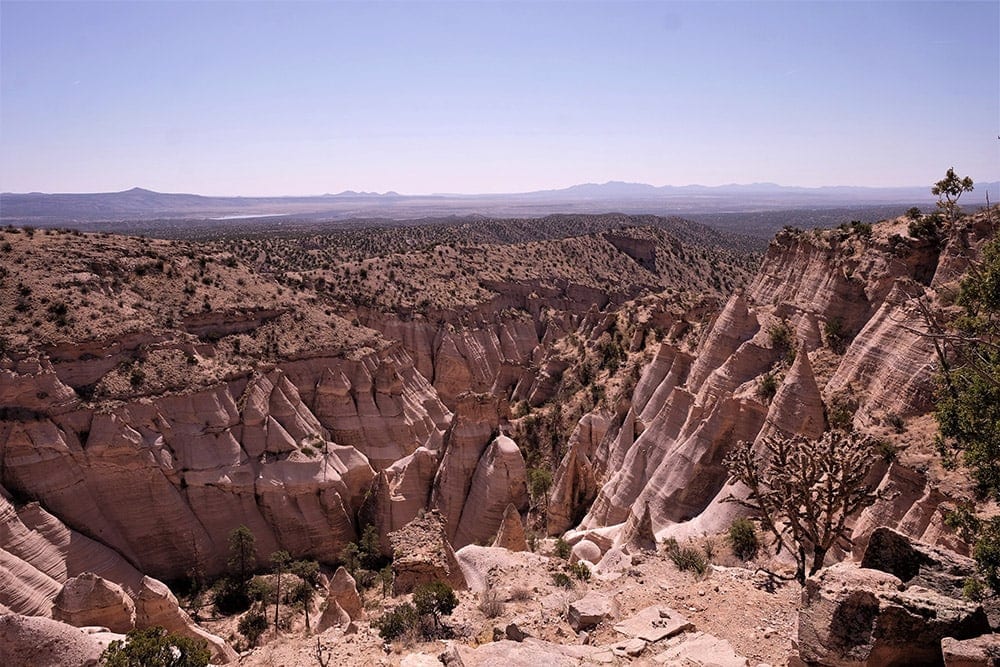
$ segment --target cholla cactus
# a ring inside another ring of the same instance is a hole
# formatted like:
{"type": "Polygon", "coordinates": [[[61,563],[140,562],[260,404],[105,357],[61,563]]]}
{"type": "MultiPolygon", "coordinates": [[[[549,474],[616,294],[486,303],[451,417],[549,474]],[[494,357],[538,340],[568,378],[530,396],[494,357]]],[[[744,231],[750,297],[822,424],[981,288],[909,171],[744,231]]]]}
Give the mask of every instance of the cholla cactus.
{"type": "Polygon", "coordinates": [[[873,461],[877,455],[876,441],[855,432],[827,431],[818,442],[799,436],[788,437],[772,436],[763,438],[758,452],[752,442],[740,441],[724,461],[732,481],[739,481],[749,489],[746,499],[730,495],[725,501],[738,503],[754,511],[776,539],[777,549],[788,548],[797,561],[796,579],[805,582],[808,551],[812,550],[812,563],[808,572],[810,576],[822,567],[828,550],[838,544],[849,545],[846,522],[853,515],[872,502],[876,497],[865,482],[873,461]]]}

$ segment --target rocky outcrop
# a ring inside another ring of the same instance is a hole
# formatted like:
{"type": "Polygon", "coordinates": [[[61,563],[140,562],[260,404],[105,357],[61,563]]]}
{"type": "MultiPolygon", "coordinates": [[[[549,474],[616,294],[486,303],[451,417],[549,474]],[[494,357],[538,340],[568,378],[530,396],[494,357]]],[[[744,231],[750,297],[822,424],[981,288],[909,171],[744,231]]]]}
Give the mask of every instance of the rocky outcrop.
{"type": "Polygon", "coordinates": [[[162,582],[143,575],[113,550],[67,527],[35,503],[16,508],[0,495],[0,540],[4,546],[0,551],[0,564],[13,576],[0,587],[0,605],[21,614],[53,616],[54,602],[67,582],[86,573],[93,573],[81,579],[83,583],[91,581],[101,590],[121,590],[128,595],[129,602],[121,601],[122,606],[134,605],[134,627],[162,626],[172,632],[208,641],[215,663],[221,664],[235,660],[236,654],[224,641],[198,627],[178,605],[177,599],[162,582]]]}
{"type": "MultiPolygon", "coordinates": [[[[646,366],[623,417],[614,421],[592,452],[586,437],[572,441],[560,466],[552,493],[550,530],[564,530],[577,505],[574,493],[586,498],[594,485],[600,487],[587,514],[577,526],[582,529],[622,525],[649,507],[653,530],[658,537],[686,537],[723,530],[744,510],[723,500],[746,490],[729,484],[722,461],[731,446],[740,440],[757,442],[767,434],[800,435],[816,439],[826,428],[826,406],[844,396],[858,406],[853,418],[855,428],[870,429],[927,411],[936,360],[927,338],[918,334],[922,322],[912,298],[925,293],[938,261],[938,252],[919,241],[904,239],[905,224],[896,221],[877,226],[871,235],[839,230],[811,233],[783,232],[772,244],[758,274],[745,293],[734,295],[707,329],[693,355],[669,339],[662,344],[653,362],[646,366]],[[777,382],[777,391],[769,401],[761,390],[763,377],[777,382]]],[[[871,531],[883,521],[914,535],[952,544],[934,508],[945,498],[925,484],[917,496],[893,500],[892,520],[868,512],[859,519],[853,537],[862,545],[871,531]]],[[[872,467],[872,483],[877,484],[887,468],[880,463],[872,467]]],[[[979,231],[964,245],[970,253],[986,232],[979,231]]],[[[905,476],[897,464],[889,471],[897,480],[905,476]]]]}
{"type": "Polygon", "coordinates": [[[950,637],[961,639],[974,637],[989,631],[989,624],[982,606],[946,596],[918,585],[905,588],[899,578],[881,571],[861,568],[849,563],[838,563],[808,579],[802,594],[802,609],[799,616],[798,644],[801,657],[807,664],[828,665],[882,665],[941,664],[941,638],[950,637]]]}
{"type": "Polygon", "coordinates": [[[431,510],[422,516],[418,516],[401,529],[389,535],[393,550],[393,594],[398,595],[407,593],[420,584],[440,581],[449,584],[455,589],[463,589],[467,587],[465,579],[446,534],[443,519],[437,511],[431,510]]]}
{"type": "Polygon", "coordinates": [[[526,509],[528,502],[525,465],[517,445],[506,436],[498,435],[501,408],[496,399],[485,395],[467,394],[460,398],[452,425],[445,437],[442,459],[433,483],[431,506],[439,510],[445,518],[449,540],[458,547],[491,539],[499,528],[506,505],[512,504],[520,510],[526,509]]]}
{"type": "Polygon", "coordinates": [[[655,663],[671,665],[680,664],[690,667],[749,667],[750,661],[736,652],[730,642],[707,633],[699,632],[691,632],[676,637],[666,642],[666,649],[652,658],[655,663]]]}
{"type": "Polygon", "coordinates": [[[191,563],[198,563],[209,576],[224,569],[227,533],[242,523],[253,531],[261,554],[284,548],[295,555],[325,560],[355,538],[354,516],[375,474],[365,454],[386,466],[424,446],[436,450],[451,416],[399,348],[391,348],[356,360],[336,358],[286,362],[281,368],[191,392],[131,402],[96,413],[79,409],[38,419],[0,422],[0,456],[3,486],[23,497],[35,498],[66,522],[87,532],[154,576],[182,577],[191,563]]]}
{"type": "Polygon", "coordinates": [[[317,627],[317,632],[322,632],[328,628],[339,626],[347,626],[353,621],[363,618],[364,614],[363,603],[357,590],[355,580],[344,567],[339,567],[335,573],[328,587],[326,605],[317,627]]]}
{"type": "Polygon", "coordinates": [[[975,561],[950,551],[917,541],[887,527],[880,527],[873,532],[868,541],[860,566],[889,573],[897,577],[907,586],[918,586],[931,589],[948,596],[959,598],[963,597],[963,587],[967,578],[974,575],[978,569],[975,561]]]}
{"type": "Polygon", "coordinates": [[[500,527],[507,507],[512,506],[518,511],[527,510],[528,500],[525,463],[516,442],[501,434],[491,442],[480,458],[472,478],[468,493],[462,506],[454,541],[456,547],[487,540],[494,535],[500,527]]]}
{"type": "Polygon", "coordinates": [[[206,642],[212,654],[212,662],[216,664],[225,664],[236,661],[238,657],[234,650],[220,638],[206,631],[193,622],[189,615],[179,607],[177,599],[165,584],[149,577],[142,577],[138,593],[134,596],[136,607],[136,627],[145,628],[157,626],[165,628],[168,632],[206,642]]]}
{"type": "Polygon", "coordinates": [[[89,572],[70,579],[65,583],[54,601],[52,618],[55,620],[79,627],[88,626],[106,627],[113,632],[125,634],[135,626],[136,614],[135,605],[121,587],[89,572]]]}
{"type": "Polygon", "coordinates": [[[510,551],[527,551],[528,547],[525,536],[524,527],[520,517],[520,513],[513,504],[508,504],[504,511],[503,519],[499,528],[492,546],[505,548],[510,551]]]}

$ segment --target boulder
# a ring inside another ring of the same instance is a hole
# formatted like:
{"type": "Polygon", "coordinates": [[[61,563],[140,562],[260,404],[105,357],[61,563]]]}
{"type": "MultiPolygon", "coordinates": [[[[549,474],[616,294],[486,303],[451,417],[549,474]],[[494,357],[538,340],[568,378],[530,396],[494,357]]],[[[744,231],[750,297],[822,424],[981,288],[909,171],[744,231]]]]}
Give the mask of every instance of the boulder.
{"type": "Polygon", "coordinates": [[[31,617],[14,614],[0,615],[0,664],[11,667],[27,666],[36,667],[62,667],[69,665],[84,667],[97,667],[101,654],[110,642],[123,636],[109,633],[92,633],[55,620],[39,617],[31,617]]]}
{"type": "Polygon", "coordinates": [[[341,626],[346,626],[355,620],[361,619],[364,615],[363,604],[356,587],[356,582],[344,567],[339,567],[335,573],[328,587],[327,604],[318,624],[317,631],[322,632],[330,627],[341,626]]]}
{"type": "Polygon", "coordinates": [[[582,561],[587,561],[591,563],[596,563],[601,560],[602,554],[599,546],[586,538],[576,543],[573,547],[570,558],[570,564],[582,561]]]}
{"type": "Polygon", "coordinates": [[[517,508],[512,504],[508,504],[504,512],[501,524],[498,530],[493,546],[505,548],[511,551],[527,551],[528,549],[523,525],[517,508]]]}
{"type": "Polygon", "coordinates": [[[135,626],[136,612],[134,603],[120,586],[89,571],[78,576],[68,579],[55,599],[52,614],[54,619],[77,627],[92,626],[106,627],[113,632],[125,634],[135,626]]]}
{"type": "Polygon", "coordinates": [[[605,620],[617,618],[618,614],[618,605],[612,597],[601,593],[589,592],[582,598],[569,604],[567,619],[574,631],[588,630],[598,625],[605,620]]]}
{"type": "Polygon", "coordinates": [[[445,523],[438,511],[431,510],[415,518],[399,530],[390,534],[389,538],[393,548],[394,558],[392,566],[394,575],[393,594],[398,595],[409,593],[418,585],[435,581],[441,581],[450,585],[455,589],[465,589],[468,585],[445,533],[445,523]]]}
{"type": "Polygon", "coordinates": [[[961,598],[965,579],[976,573],[976,563],[971,559],[944,549],[913,540],[898,532],[886,527],[881,527],[872,532],[861,562],[861,567],[874,569],[893,574],[908,586],[922,586],[952,597],[961,598]]]}
{"type": "Polygon", "coordinates": [[[971,638],[989,631],[988,619],[981,606],[945,596],[926,588],[915,586],[905,589],[899,577],[878,570],[861,568],[849,563],[839,563],[808,579],[802,593],[802,607],[799,614],[798,643],[802,660],[809,664],[836,665],[872,665],[939,664],[941,660],[941,639],[945,637],[971,638]]]}
{"type": "Polygon", "coordinates": [[[169,632],[199,640],[206,641],[211,652],[213,664],[223,664],[236,661],[239,657],[234,650],[219,637],[206,631],[194,623],[188,614],[179,607],[177,599],[165,584],[160,581],[147,576],[141,580],[139,592],[135,599],[136,607],[136,627],[143,628],[158,626],[164,627],[169,632]]]}
{"type": "Polygon", "coordinates": [[[941,640],[941,646],[945,667],[994,667],[1000,663],[1000,635],[990,634],[964,640],[960,640],[948,637],[941,640]]]}

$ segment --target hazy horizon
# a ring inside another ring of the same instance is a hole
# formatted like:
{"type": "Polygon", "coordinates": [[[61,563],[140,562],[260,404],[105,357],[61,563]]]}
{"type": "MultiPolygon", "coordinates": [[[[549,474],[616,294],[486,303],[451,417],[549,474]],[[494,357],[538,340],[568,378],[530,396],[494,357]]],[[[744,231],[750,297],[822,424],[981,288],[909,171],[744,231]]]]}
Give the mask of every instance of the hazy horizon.
{"type": "MultiPolygon", "coordinates": [[[[915,184],[892,186],[876,186],[861,184],[826,184],[815,186],[804,186],[771,182],[725,183],[710,185],[699,183],[671,184],[656,184],[614,180],[601,182],[575,183],[564,187],[554,188],[538,188],[517,192],[456,192],[452,191],[410,192],[393,189],[380,192],[351,188],[335,191],[289,194],[280,193],[268,194],[236,194],[209,192],[158,190],[141,185],[135,185],[119,190],[89,191],[0,191],[3,195],[94,195],[121,194],[136,190],[168,195],[187,195],[213,198],[303,198],[333,196],[348,193],[377,196],[394,195],[405,197],[430,197],[435,196],[482,197],[531,194],[545,192],[558,192],[575,188],[594,186],[598,187],[619,185],[647,187],[656,189],[667,188],[685,189],[690,188],[700,188],[711,189],[767,187],[791,190],[855,189],[875,190],[903,190],[916,189],[930,191],[931,184],[915,184]]],[[[996,180],[974,180],[976,185],[1000,183],[996,180]]]]}
{"type": "Polygon", "coordinates": [[[1000,4],[993,2],[922,3],[546,3],[34,3],[0,2],[0,192],[94,193],[144,189],[211,196],[312,196],[349,190],[409,194],[511,194],[612,181],[706,186],[776,182],[789,187],[929,187],[949,167],[980,182],[1000,179],[1000,32],[1000,4]]]}

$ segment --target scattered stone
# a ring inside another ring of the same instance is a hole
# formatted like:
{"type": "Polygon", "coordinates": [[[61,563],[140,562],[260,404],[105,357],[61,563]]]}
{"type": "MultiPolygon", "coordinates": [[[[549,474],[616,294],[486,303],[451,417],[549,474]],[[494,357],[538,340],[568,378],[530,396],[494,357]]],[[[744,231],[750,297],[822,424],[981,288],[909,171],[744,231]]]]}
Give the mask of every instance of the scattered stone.
{"type": "Polygon", "coordinates": [[[440,667],[441,663],[437,657],[422,653],[411,653],[403,657],[400,662],[400,667],[440,667]]]}
{"type": "Polygon", "coordinates": [[[744,657],[736,653],[731,644],[725,640],[703,632],[695,632],[675,637],[668,641],[668,649],[653,657],[653,662],[671,665],[682,665],[686,667],[749,667],[749,661],[744,657]]]}
{"type": "Polygon", "coordinates": [[[595,563],[601,559],[602,554],[599,546],[587,539],[578,542],[573,547],[570,558],[570,564],[582,561],[587,561],[591,563],[595,563]]]}
{"type": "Polygon", "coordinates": [[[506,627],[504,633],[506,638],[513,641],[520,642],[531,636],[522,630],[517,624],[516,622],[510,622],[506,627]]]}
{"type": "Polygon", "coordinates": [[[638,638],[633,638],[613,646],[612,651],[617,657],[637,657],[642,654],[646,647],[646,642],[638,638]]]}
{"type": "Polygon", "coordinates": [[[567,619],[574,631],[587,630],[595,627],[608,618],[615,618],[618,614],[618,606],[614,599],[607,595],[595,592],[589,592],[582,598],[569,604],[567,619]]]}
{"type": "Polygon", "coordinates": [[[668,638],[680,633],[694,630],[694,625],[679,613],[669,608],[660,606],[651,606],[642,610],[633,616],[618,623],[613,627],[616,631],[627,636],[652,643],[668,638]]]}

